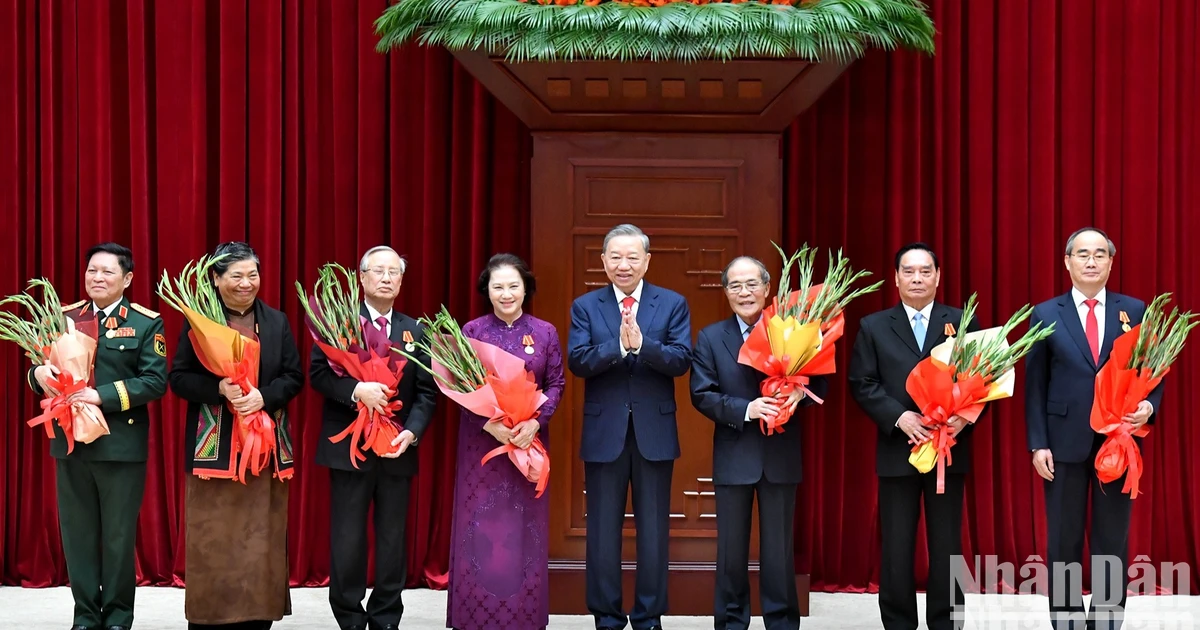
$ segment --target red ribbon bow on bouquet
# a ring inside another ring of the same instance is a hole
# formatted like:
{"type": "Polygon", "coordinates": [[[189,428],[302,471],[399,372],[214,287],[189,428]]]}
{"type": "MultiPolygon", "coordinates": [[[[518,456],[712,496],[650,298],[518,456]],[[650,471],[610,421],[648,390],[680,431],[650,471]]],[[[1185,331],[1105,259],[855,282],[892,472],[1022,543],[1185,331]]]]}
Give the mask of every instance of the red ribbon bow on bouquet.
{"type": "Polygon", "coordinates": [[[64,372],[50,377],[49,384],[60,393],[55,396],[41,400],[39,404],[44,411],[38,416],[26,422],[32,428],[43,424],[48,437],[53,438],[54,434],[51,423],[53,419],[62,428],[67,442],[67,453],[71,455],[75,443],[73,423],[75,411],[75,404],[68,399],[71,395],[85,388],[86,382],[81,380],[77,380],[69,373],[64,372]]]}

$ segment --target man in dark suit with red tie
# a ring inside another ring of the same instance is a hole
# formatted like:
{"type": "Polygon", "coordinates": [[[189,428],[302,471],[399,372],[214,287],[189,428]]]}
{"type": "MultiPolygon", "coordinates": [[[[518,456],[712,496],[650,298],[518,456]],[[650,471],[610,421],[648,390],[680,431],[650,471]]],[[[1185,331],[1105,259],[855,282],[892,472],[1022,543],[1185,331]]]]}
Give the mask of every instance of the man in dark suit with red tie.
{"type": "MultiPolygon", "coordinates": [[[[914,556],[917,526],[923,499],[929,557],[929,572],[926,591],[926,616],[929,630],[948,630],[962,627],[960,613],[964,602],[962,590],[951,582],[951,564],[961,552],[961,525],[965,475],[970,464],[970,426],[959,415],[951,418],[957,442],[953,449],[953,462],[945,467],[944,494],[937,494],[937,469],[922,474],[908,461],[913,445],[929,440],[931,435],[918,408],[906,390],[907,379],[913,368],[950,335],[956,334],[962,311],[934,301],[941,276],[937,257],[928,245],[916,243],[900,248],[895,257],[895,280],[902,303],[863,318],[853,347],[848,374],[852,397],[877,425],[876,464],[882,539],[879,606],[885,630],[916,630],[919,624],[914,571],[914,556]]],[[[967,329],[977,330],[974,320],[967,329]]]]}
{"type": "MultiPolygon", "coordinates": [[[[437,388],[428,372],[413,364],[406,364],[394,395],[381,383],[364,382],[335,373],[323,352],[316,345],[312,346],[310,375],[313,388],[325,397],[321,438],[318,442],[315,463],[330,468],[331,508],[331,555],[329,601],[337,623],[342,630],[397,630],[403,613],[402,592],[407,578],[405,537],[410,485],[418,466],[418,441],[428,427],[435,409],[437,388]],[[380,456],[369,450],[356,468],[351,464],[350,438],[334,443],[329,439],[341,433],[357,417],[357,403],[380,412],[394,399],[403,403],[397,415],[403,429],[393,442],[396,451],[380,456]],[[375,532],[375,586],[364,610],[362,603],[367,587],[367,519],[373,503],[375,532]]],[[[368,320],[364,325],[376,327],[428,366],[429,356],[414,349],[413,341],[422,337],[425,329],[415,320],[393,309],[407,264],[391,247],[381,246],[368,250],[360,262],[359,277],[365,298],[359,314],[368,320]]]]}
{"type": "MultiPolygon", "coordinates": [[[[1037,473],[1043,478],[1047,513],[1051,619],[1056,630],[1085,628],[1085,616],[1080,588],[1082,553],[1089,495],[1091,499],[1092,604],[1086,627],[1118,629],[1122,622],[1127,586],[1127,546],[1132,504],[1130,495],[1122,492],[1125,476],[1105,485],[1098,480],[1093,462],[1105,436],[1094,432],[1089,424],[1097,372],[1107,361],[1115,339],[1142,320],[1146,308],[1143,301],[1105,290],[1115,255],[1115,245],[1102,231],[1089,227],[1075,232],[1067,241],[1064,262],[1073,284],[1071,291],[1034,307],[1030,323],[1056,324],[1052,336],[1034,345],[1026,357],[1026,407],[1027,441],[1037,473]]],[[[1153,421],[1162,396],[1160,384],[1127,420],[1136,428],[1153,421]]]]}
{"type": "Polygon", "coordinates": [[[690,367],[690,313],[682,295],[643,281],[650,262],[649,239],[638,227],[624,223],[613,228],[604,238],[601,259],[611,283],[581,296],[573,302],[568,347],[568,364],[572,373],[584,380],[583,422],[580,451],[585,473],[587,521],[586,562],[586,601],[598,629],[620,630],[630,624],[634,630],[661,630],[661,617],[666,614],[671,480],[674,462],[680,455],[676,421],[675,379],[684,375],[690,367]],[[631,488],[636,530],[637,569],[634,604],[628,616],[625,612],[622,599],[621,555],[625,507],[631,488]]]}
{"type": "MultiPolygon", "coordinates": [[[[796,588],[793,527],[797,487],[802,477],[800,412],[795,415],[783,431],[766,437],[760,427],[760,419],[776,416],[785,406],[811,405],[815,402],[798,391],[785,399],[763,396],[760,387],[766,375],[737,361],[745,339],[760,319],[771,288],[769,272],[759,260],[744,256],[733,259],[722,273],[721,283],[734,315],[703,328],[698,335],[691,373],[691,396],[694,407],[716,424],[713,440],[713,477],[716,499],[718,560],[714,604],[715,630],[746,630],[750,625],[749,550],[753,505],[757,494],[760,531],[760,600],[766,630],[797,630],[800,626],[800,611],[796,588]]],[[[827,378],[815,377],[808,386],[817,397],[823,397],[829,388],[827,378]]]]}

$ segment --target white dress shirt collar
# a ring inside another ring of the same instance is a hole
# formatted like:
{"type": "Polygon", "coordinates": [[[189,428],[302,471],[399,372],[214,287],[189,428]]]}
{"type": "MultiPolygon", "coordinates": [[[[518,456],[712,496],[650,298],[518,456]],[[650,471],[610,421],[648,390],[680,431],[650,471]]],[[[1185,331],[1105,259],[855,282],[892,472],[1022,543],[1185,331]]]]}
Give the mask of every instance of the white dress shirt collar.
{"type": "MultiPolygon", "coordinates": [[[[1086,299],[1088,299],[1085,295],[1076,288],[1073,287],[1071,293],[1073,302],[1077,309],[1083,306],[1086,299]]],[[[1095,297],[1098,302],[1098,306],[1106,306],[1106,288],[1102,288],[1095,297]]]]}
{"type": "MultiPolygon", "coordinates": [[[[640,304],[642,292],[644,284],[644,280],[639,280],[638,284],[631,295],[634,299],[636,303],[640,304]]],[[[618,305],[628,296],[614,284],[612,284],[615,294],[618,305]]]]}
{"type": "Polygon", "coordinates": [[[112,313],[121,305],[121,300],[117,300],[105,309],[100,309],[93,301],[92,306],[93,309],[98,315],[102,313],[104,316],[101,321],[106,318],[112,316],[112,313]]]}
{"type": "Polygon", "coordinates": [[[902,304],[906,313],[910,326],[913,322],[914,316],[919,312],[923,317],[923,321],[927,326],[930,321],[932,309],[934,303],[932,301],[919,311],[906,304],[902,304]]]}
{"type": "Polygon", "coordinates": [[[389,309],[388,313],[381,313],[376,310],[368,303],[363,302],[367,309],[372,325],[377,323],[378,318],[382,316],[387,318],[387,326],[390,326],[393,313],[393,309],[389,309]]]}

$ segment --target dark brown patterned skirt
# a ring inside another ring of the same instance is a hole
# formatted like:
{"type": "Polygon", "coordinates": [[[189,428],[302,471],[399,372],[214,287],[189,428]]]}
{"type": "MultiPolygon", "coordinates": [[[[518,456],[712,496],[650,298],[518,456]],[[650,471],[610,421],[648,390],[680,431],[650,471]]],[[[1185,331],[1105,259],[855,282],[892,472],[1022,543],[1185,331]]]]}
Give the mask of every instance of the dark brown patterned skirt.
{"type": "Polygon", "coordinates": [[[291,613],[286,538],[288,495],[290,483],[282,483],[268,475],[250,477],[246,485],[230,480],[203,480],[189,474],[186,484],[186,519],[185,616],[189,622],[199,624],[224,624],[255,620],[278,620],[291,613]]]}

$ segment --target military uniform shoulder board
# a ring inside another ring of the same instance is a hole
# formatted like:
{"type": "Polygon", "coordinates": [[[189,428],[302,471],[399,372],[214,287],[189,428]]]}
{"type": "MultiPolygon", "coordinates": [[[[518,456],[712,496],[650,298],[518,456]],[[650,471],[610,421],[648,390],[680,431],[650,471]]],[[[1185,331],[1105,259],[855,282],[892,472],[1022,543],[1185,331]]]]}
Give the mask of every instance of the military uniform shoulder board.
{"type": "Polygon", "coordinates": [[[65,312],[77,309],[83,306],[88,300],[81,300],[72,304],[62,305],[61,309],[65,312]]]}
{"type": "Polygon", "coordinates": [[[130,307],[134,310],[151,319],[155,319],[160,317],[160,313],[153,311],[138,304],[130,302],[130,307]]]}

